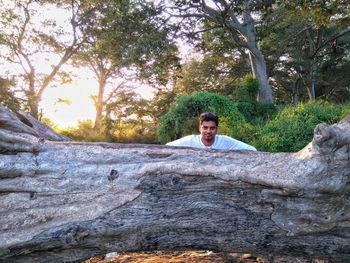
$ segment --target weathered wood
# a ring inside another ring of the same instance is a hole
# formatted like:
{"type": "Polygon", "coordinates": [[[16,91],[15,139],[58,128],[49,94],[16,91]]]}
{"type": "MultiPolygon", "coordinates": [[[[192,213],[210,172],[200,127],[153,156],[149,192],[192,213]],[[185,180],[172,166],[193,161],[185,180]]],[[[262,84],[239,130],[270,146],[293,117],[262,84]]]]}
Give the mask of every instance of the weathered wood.
{"type": "MultiPolygon", "coordinates": [[[[39,133],[27,132],[25,123],[19,123],[16,130],[0,123],[0,262],[73,262],[111,251],[207,249],[217,251],[249,252],[258,255],[284,255],[328,259],[338,262],[350,261],[350,168],[350,117],[337,124],[328,126],[321,124],[316,127],[313,141],[298,153],[274,153],[239,151],[204,150],[153,145],[128,145],[99,143],[55,142],[41,138],[39,133]]],[[[6,110],[2,109],[0,115],[1,121],[6,110]]]]}

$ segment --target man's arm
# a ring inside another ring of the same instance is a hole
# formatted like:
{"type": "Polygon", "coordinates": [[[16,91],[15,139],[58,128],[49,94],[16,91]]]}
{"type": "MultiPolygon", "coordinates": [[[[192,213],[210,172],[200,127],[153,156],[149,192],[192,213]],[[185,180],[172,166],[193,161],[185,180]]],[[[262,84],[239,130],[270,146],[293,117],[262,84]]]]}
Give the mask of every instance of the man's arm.
{"type": "Polygon", "coordinates": [[[165,144],[169,146],[190,147],[196,147],[196,145],[194,145],[193,138],[193,136],[191,135],[178,139],[167,143],[165,144]]]}
{"type": "Polygon", "coordinates": [[[255,147],[243,142],[228,136],[223,135],[222,138],[222,147],[227,149],[234,150],[246,150],[257,151],[257,149],[255,147]]]}
{"type": "Polygon", "coordinates": [[[203,148],[203,146],[199,143],[199,139],[200,140],[198,135],[189,135],[182,138],[178,139],[174,141],[168,142],[166,145],[172,146],[187,147],[203,148]]]}

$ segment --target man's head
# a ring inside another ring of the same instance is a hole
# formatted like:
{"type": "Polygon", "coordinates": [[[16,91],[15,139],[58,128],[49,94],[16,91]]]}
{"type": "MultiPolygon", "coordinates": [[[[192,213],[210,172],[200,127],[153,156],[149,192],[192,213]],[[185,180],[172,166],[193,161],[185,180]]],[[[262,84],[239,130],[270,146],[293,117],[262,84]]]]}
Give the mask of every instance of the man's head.
{"type": "Polygon", "coordinates": [[[200,114],[199,120],[199,124],[201,125],[203,121],[211,121],[215,122],[216,126],[218,126],[218,115],[216,113],[210,112],[204,112],[200,114]]]}
{"type": "Polygon", "coordinates": [[[202,141],[204,145],[209,146],[213,144],[215,140],[215,135],[217,134],[218,126],[218,118],[217,114],[210,112],[205,112],[200,115],[199,122],[199,129],[201,136],[202,141]]]}

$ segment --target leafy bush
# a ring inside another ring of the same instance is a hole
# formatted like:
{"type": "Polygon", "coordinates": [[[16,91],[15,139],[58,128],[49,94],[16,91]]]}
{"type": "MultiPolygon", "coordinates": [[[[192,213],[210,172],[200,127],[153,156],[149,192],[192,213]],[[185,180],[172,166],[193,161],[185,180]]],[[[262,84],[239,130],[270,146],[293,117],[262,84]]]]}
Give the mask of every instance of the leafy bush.
{"type": "Polygon", "coordinates": [[[235,101],[242,102],[252,102],[250,103],[256,102],[257,97],[259,90],[259,85],[257,80],[250,74],[247,74],[243,79],[235,88],[235,101]]]}
{"type": "Polygon", "coordinates": [[[341,114],[340,119],[342,119],[350,115],[350,103],[348,104],[343,104],[341,107],[340,105],[341,109],[341,114]]]}
{"type": "Polygon", "coordinates": [[[273,104],[269,104],[257,102],[257,98],[259,90],[259,85],[257,80],[250,73],[243,78],[237,86],[235,86],[235,96],[234,100],[236,105],[238,109],[243,115],[245,117],[246,121],[253,125],[260,124],[272,118],[277,112],[277,107],[273,104]]]}
{"type": "Polygon", "coordinates": [[[1,105],[5,106],[14,111],[19,111],[21,108],[21,104],[19,99],[17,98],[15,93],[11,88],[15,87],[15,83],[14,79],[7,79],[0,77],[0,105],[1,105]]]}
{"type": "Polygon", "coordinates": [[[114,130],[112,135],[113,141],[113,142],[124,143],[133,143],[152,144],[156,143],[156,137],[155,132],[156,134],[156,129],[153,122],[146,122],[141,125],[140,124],[136,119],[135,121],[121,122],[118,127],[114,130]]]}
{"type": "Polygon", "coordinates": [[[219,133],[229,135],[239,139],[243,136],[246,131],[244,127],[250,126],[246,122],[243,115],[238,110],[236,106],[227,98],[221,95],[215,93],[201,92],[197,92],[187,96],[181,96],[170,108],[169,112],[161,117],[157,136],[160,143],[164,143],[184,136],[190,134],[198,133],[198,117],[201,112],[207,112],[205,111],[216,112],[219,116],[219,133]]]}
{"type": "Polygon", "coordinates": [[[278,112],[278,108],[275,104],[271,104],[256,102],[237,102],[236,105],[238,110],[242,113],[246,120],[248,122],[254,125],[261,124],[273,118],[278,112]]]}
{"type": "Polygon", "coordinates": [[[154,126],[153,122],[144,122],[141,128],[140,124],[137,121],[121,122],[115,127],[112,126],[108,128],[104,127],[99,131],[94,130],[94,123],[91,119],[79,122],[77,127],[58,130],[57,128],[56,131],[62,134],[67,136],[75,141],[96,142],[102,142],[125,143],[156,143],[155,136],[156,130],[154,126]]]}
{"type": "Polygon", "coordinates": [[[70,138],[75,141],[95,142],[99,142],[106,141],[106,137],[102,134],[101,133],[94,130],[94,122],[91,120],[84,120],[86,121],[81,121],[79,122],[77,127],[64,129],[58,132],[70,138]]]}
{"type": "Polygon", "coordinates": [[[332,124],[337,122],[350,112],[350,105],[338,105],[334,106],[325,102],[318,102],[314,103],[301,104],[296,107],[292,106],[286,107],[277,114],[275,118],[262,127],[257,133],[256,140],[253,144],[260,150],[275,152],[295,152],[306,146],[312,139],[315,126],[320,123],[332,124]]]}

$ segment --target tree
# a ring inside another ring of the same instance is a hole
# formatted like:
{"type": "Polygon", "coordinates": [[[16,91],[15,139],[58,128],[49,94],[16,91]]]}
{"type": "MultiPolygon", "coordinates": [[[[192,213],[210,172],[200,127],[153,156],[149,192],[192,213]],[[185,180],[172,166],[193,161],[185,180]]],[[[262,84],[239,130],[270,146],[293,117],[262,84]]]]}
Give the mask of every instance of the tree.
{"type": "Polygon", "coordinates": [[[125,85],[121,85],[113,90],[109,95],[105,107],[104,128],[104,132],[106,137],[108,141],[114,141],[113,134],[121,125],[122,121],[126,119],[129,115],[133,114],[133,111],[136,103],[135,98],[138,97],[133,88],[125,85]]]}
{"type": "MultiPolygon", "coordinates": [[[[98,6],[100,16],[95,20],[95,25],[91,32],[90,36],[83,48],[75,57],[75,64],[88,65],[89,69],[93,72],[98,82],[98,92],[94,99],[96,109],[95,128],[96,132],[101,129],[106,107],[112,97],[106,98],[106,86],[109,80],[116,82],[116,77],[130,82],[132,78],[146,80],[150,84],[166,84],[169,80],[171,74],[172,68],[177,66],[178,61],[177,54],[177,49],[172,40],[168,38],[167,29],[162,23],[157,10],[151,2],[123,0],[124,1],[112,1],[103,1],[98,6]],[[133,76],[126,76],[125,71],[133,71],[133,76]]],[[[115,89],[123,85],[114,85],[115,89]]],[[[114,96],[116,91],[110,92],[114,96]]]]}
{"type": "Polygon", "coordinates": [[[176,99],[178,95],[176,91],[174,91],[173,87],[169,88],[158,88],[155,93],[154,97],[151,99],[150,104],[151,111],[150,113],[155,126],[158,127],[161,116],[162,116],[168,112],[170,106],[176,99]]]}
{"type": "Polygon", "coordinates": [[[181,68],[177,74],[177,78],[173,88],[178,95],[189,95],[196,91],[218,92],[219,93],[231,97],[235,94],[235,87],[250,71],[248,56],[236,43],[233,43],[229,33],[224,28],[217,28],[202,33],[200,39],[197,40],[194,48],[199,54],[195,57],[183,64],[181,68]]]}
{"type": "Polygon", "coordinates": [[[168,33],[170,29],[166,25],[164,17],[161,16],[161,10],[155,7],[153,1],[125,0],[111,0],[104,8],[103,12],[104,16],[101,23],[103,38],[100,48],[109,50],[112,60],[123,65],[132,66],[138,70],[138,76],[142,79],[146,79],[148,83],[159,84],[166,84],[171,78],[173,72],[179,65],[178,63],[177,48],[173,40],[168,33]]]}
{"type": "MultiPolygon", "coordinates": [[[[67,32],[67,24],[61,25],[54,19],[45,17],[42,12],[49,12],[55,5],[48,1],[41,2],[42,6],[39,6],[39,2],[34,0],[22,0],[6,4],[1,0],[2,9],[0,15],[0,23],[2,27],[0,34],[0,45],[7,47],[8,53],[2,56],[7,60],[9,64],[16,65],[22,73],[16,76],[18,78],[17,82],[20,87],[28,109],[32,116],[39,118],[39,104],[43,93],[50,84],[60,75],[62,82],[69,80],[69,76],[60,70],[62,67],[80,47],[85,40],[84,31],[85,14],[91,14],[91,10],[87,11],[82,9],[82,3],[78,1],[71,1],[71,4],[57,4],[57,12],[67,8],[71,11],[71,16],[67,19],[71,28],[71,32],[67,32]],[[46,59],[51,63],[45,69],[41,69],[39,63],[46,59]]],[[[63,11],[62,16],[67,15],[63,11]]]]}
{"type": "Polygon", "coordinates": [[[30,119],[26,124],[18,119],[15,114],[0,107],[0,121],[8,124],[0,127],[0,186],[2,201],[0,205],[0,240],[1,262],[73,262],[112,251],[141,251],[202,249],[231,252],[249,252],[257,256],[300,256],[308,258],[328,259],[334,262],[348,262],[350,257],[349,216],[349,178],[350,174],[348,152],[350,144],[350,116],[335,125],[317,125],[312,142],[298,153],[277,153],[211,150],[150,145],[129,145],[97,143],[54,142],[37,130],[36,119],[30,119]]]}
{"type": "Polygon", "coordinates": [[[238,83],[239,76],[233,75],[229,68],[233,69],[235,66],[229,67],[225,62],[225,58],[220,56],[205,55],[201,60],[193,59],[183,65],[177,74],[177,78],[174,84],[173,89],[177,96],[184,95],[190,95],[191,93],[200,91],[205,92],[216,92],[233,98],[234,90],[234,86],[238,83]]]}
{"type": "MultiPolygon", "coordinates": [[[[114,63],[109,59],[105,52],[96,50],[96,46],[98,45],[98,41],[94,40],[90,40],[88,44],[75,54],[74,59],[74,65],[79,65],[84,67],[88,67],[90,71],[92,71],[96,80],[98,84],[98,90],[97,95],[92,96],[96,110],[96,114],[94,124],[94,130],[97,132],[101,130],[103,122],[104,115],[103,114],[105,105],[111,99],[111,95],[105,98],[106,86],[109,80],[121,75],[121,70],[118,64],[114,63]]],[[[118,83],[120,84],[114,85],[114,89],[110,93],[114,95],[114,93],[123,86],[123,82],[118,83]]]]}
{"type": "MultiPolygon", "coordinates": [[[[246,0],[242,1],[210,1],[210,5],[206,3],[209,2],[204,0],[202,1],[177,1],[173,6],[169,7],[165,6],[164,9],[167,10],[170,16],[185,20],[191,19],[189,23],[197,24],[196,21],[206,21],[205,27],[199,29],[206,31],[215,28],[223,28],[229,32],[231,39],[244,49],[248,51],[251,68],[253,74],[258,80],[260,88],[259,99],[262,102],[269,103],[273,102],[272,91],[268,81],[266,69],[266,63],[263,55],[258,46],[258,40],[256,30],[256,25],[259,15],[253,15],[253,13],[259,13],[262,9],[262,7],[270,6],[272,2],[268,1],[263,3],[246,0]]],[[[198,31],[198,26],[194,28],[198,31]]],[[[175,23],[179,23],[177,19],[175,23]]]]}
{"type": "Polygon", "coordinates": [[[14,92],[11,91],[10,87],[15,85],[13,78],[12,80],[11,80],[3,78],[0,77],[0,101],[3,106],[6,106],[13,110],[18,111],[20,107],[20,103],[16,98],[14,92]]]}
{"type": "MultiPolygon", "coordinates": [[[[273,81],[273,85],[278,89],[283,88],[292,95],[294,104],[298,104],[300,99],[303,101],[307,90],[307,95],[310,101],[315,101],[316,97],[321,97],[336,100],[335,95],[337,90],[342,91],[346,90],[346,84],[342,81],[336,84],[335,83],[345,77],[342,73],[349,61],[348,56],[349,36],[350,29],[345,19],[342,19],[343,14],[347,7],[347,3],[340,3],[341,1],[337,4],[333,1],[323,1],[311,4],[309,1],[293,2],[280,1],[269,15],[264,20],[264,24],[262,28],[263,39],[261,43],[261,46],[268,58],[269,69],[269,73],[273,81]]],[[[277,91],[275,94],[282,93],[277,91]]]]}

